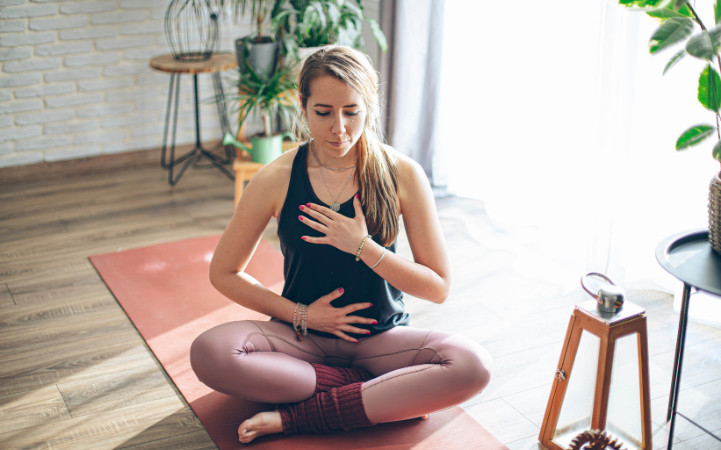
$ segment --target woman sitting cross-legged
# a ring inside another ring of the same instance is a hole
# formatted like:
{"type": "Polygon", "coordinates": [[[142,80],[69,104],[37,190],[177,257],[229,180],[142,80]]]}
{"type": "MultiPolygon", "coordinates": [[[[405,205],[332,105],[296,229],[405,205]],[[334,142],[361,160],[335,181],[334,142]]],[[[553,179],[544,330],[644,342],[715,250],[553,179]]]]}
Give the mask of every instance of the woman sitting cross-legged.
{"type": "Polygon", "coordinates": [[[308,57],[298,78],[304,143],[263,167],[249,183],[211,261],[210,275],[213,286],[236,303],[271,317],[270,321],[241,321],[222,324],[201,334],[191,346],[191,366],[200,380],[214,390],[242,399],[277,405],[275,410],[260,413],[239,424],[239,442],[247,443],[265,434],[325,433],[420,417],[461,403],[480,393],[490,380],[492,363],[487,351],[470,339],[442,331],[412,328],[403,301],[403,293],[439,304],[445,301],[451,288],[448,256],[428,179],[418,164],[382,143],[379,122],[378,77],[365,54],[346,47],[326,47],[308,57]],[[285,283],[281,295],[270,291],[243,272],[271,218],[275,216],[284,260],[285,283]],[[408,260],[394,253],[401,218],[414,259],[408,260]]]}

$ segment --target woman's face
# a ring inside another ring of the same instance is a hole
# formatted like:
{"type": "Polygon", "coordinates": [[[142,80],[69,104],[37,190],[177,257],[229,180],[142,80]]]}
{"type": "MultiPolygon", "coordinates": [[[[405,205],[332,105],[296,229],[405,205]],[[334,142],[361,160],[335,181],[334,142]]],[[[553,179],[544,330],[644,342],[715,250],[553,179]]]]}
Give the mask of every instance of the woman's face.
{"type": "Polygon", "coordinates": [[[364,129],[366,121],[366,109],[362,96],[355,90],[333,76],[325,75],[316,78],[310,82],[310,93],[303,111],[307,118],[310,132],[313,139],[313,146],[317,153],[322,153],[328,158],[341,158],[347,155],[354,148],[364,129]]]}

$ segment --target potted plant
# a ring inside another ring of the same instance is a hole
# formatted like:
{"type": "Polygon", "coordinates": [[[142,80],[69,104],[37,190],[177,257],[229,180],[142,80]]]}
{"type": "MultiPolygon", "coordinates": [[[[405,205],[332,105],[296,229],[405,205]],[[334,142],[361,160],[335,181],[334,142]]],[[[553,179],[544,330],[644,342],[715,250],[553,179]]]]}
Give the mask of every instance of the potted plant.
{"type": "MultiPolygon", "coordinates": [[[[714,14],[712,27],[708,28],[693,6],[686,0],[619,0],[620,4],[628,7],[639,8],[660,22],[660,26],[652,35],[649,44],[650,53],[654,54],[668,48],[682,46],[672,57],[664,68],[664,74],[686,56],[691,56],[702,62],[703,67],[698,80],[698,99],[701,105],[712,113],[714,118],[713,123],[696,124],[685,130],[676,141],[676,150],[681,151],[700,144],[711,137],[715,142],[712,148],[712,157],[721,163],[721,75],[721,0],[714,0],[714,14]]],[[[713,249],[721,255],[721,172],[711,180],[709,198],[709,240],[713,249]]]]}
{"type": "Polygon", "coordinates": [[[280,0],[272,15],[271,24],[276,33],[281,39],[285,54],[292,60],[299,61],[303,59],[303,49],[313,49],[331,44],[345,45],[359,48],[363,47],[362,32],[363,23],[367,22],[380,48],[385,52],[387,48],[387,42],[384,34],[377,22],[371,18],[365,16],[361,0],[280,0]]]}
{"type": "Polygon", "coordinates": [[[232,9],[233,16],[237,18],[249,18],[254,31],[249,35],[236,39],[235,44],[239,67],[244,67],[247,60],[257,73],[270,74],[275,68],[278,60],[280,47],[275,35],[270,28],[270,18],[279,12],[284,0],[218,0],[220,7],[226,10],[226,5],[232,9]]]}
{"type": "Polygon", "coordinates": [[[227,133],[223,141],[223,145],[232,145],[249,153],[253,161],[264,164],[269,162],[281,154],[283,139],[289,136],[289,132],[278,132],[274,119],[281,117],[285,123],[289,123],[291,115],[297,111],[298,105],[295,93],[296,85],[292,77],[292,66],[281,65],[270,75],[258,73],[246,62],[245,67],[238,69],[236,85],[238,94],[224,98],[223,101],[231,101],[238,114],[238,132],[234,135],[227,133]],[[239,141],[238,137],[242,128],[254,111],[260,114],[263,126],[263,131],[251,137],[251,146],[239,141]]]}

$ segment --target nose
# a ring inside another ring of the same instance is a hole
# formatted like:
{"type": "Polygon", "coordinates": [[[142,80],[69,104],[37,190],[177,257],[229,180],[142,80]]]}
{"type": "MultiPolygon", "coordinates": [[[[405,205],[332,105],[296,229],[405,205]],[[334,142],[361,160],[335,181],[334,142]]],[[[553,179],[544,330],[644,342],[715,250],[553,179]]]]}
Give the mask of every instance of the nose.
{"type": "Polygon", "coordinates": [[[340,135],[345,133],[346,129],[346,120],[342,114],[337,114],[333,122],[331,131],[333,134],[340,135]]]}

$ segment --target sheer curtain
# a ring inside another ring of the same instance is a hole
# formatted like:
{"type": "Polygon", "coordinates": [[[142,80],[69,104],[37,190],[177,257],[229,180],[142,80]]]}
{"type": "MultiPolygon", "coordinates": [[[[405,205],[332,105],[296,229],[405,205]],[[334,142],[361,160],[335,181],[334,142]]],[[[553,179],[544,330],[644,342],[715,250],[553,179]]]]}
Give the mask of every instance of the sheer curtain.
{"type": "Polygon", "coordinates": [[[602,271],[620,284],[672,290],[676,283],[655,262],[655,248],[660,240],[677,232],[706,226],[706,203],[709,181],[719,168],[710,157],[710,148],[696,148],[677,155],[674,149],[675,138],[690,125],[711,119],[695,99],[695,89],[702,64],[688,58],[663,77],[662,70],[670,55],[649,55],[646,44],[657,24],[644,14],[621,7],[616,0],[583,0],[554,7],[532,0],[519,0],[500,10],[472,0],[446,1],[440,119],[440,156],[449,176],[449,190],[458,195],[483,199],[492,220],[548,253],[550,259],[563,262],[576,281],[586,271],[602,271]]]}
{"type": "Polygon", "coordinates": [[[440,109],[440,80],[442,69],[442,59],[445,0],[394,0],[385,3],[383,12],[390,19],[393,32],[390,38],[390,54],[381,66],[383,80],[388,86],[386,92],[389,111],[387,125],[388,141],[399,151],[411,157],[420,164],[434,187],[445,188],[446,180],[437,165],[439,142],[439,130],[438,124],[440,109]]]}

